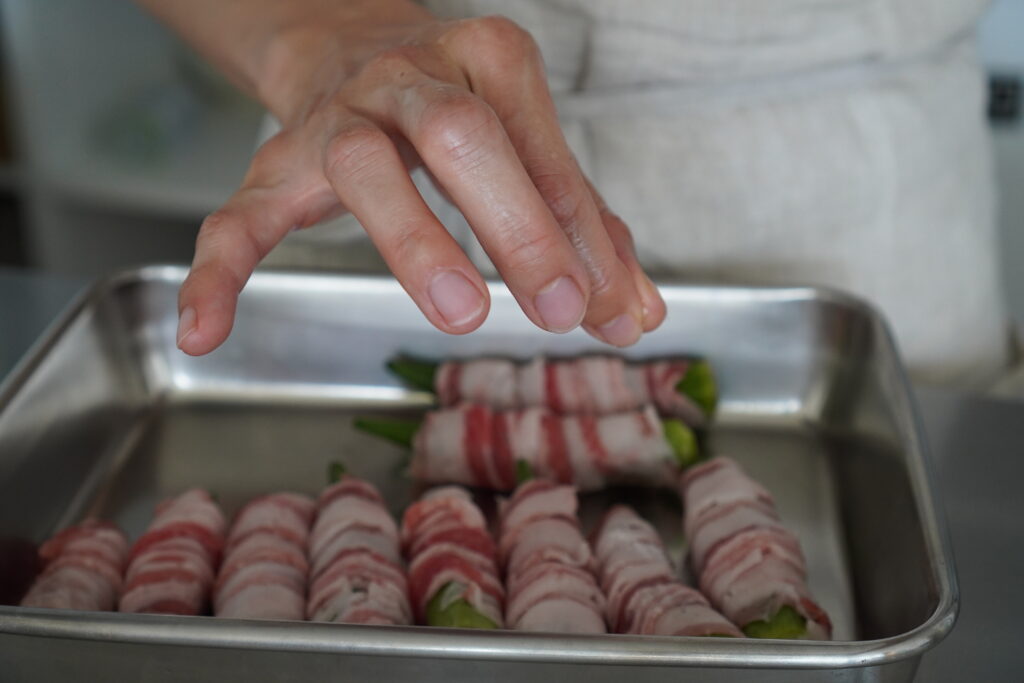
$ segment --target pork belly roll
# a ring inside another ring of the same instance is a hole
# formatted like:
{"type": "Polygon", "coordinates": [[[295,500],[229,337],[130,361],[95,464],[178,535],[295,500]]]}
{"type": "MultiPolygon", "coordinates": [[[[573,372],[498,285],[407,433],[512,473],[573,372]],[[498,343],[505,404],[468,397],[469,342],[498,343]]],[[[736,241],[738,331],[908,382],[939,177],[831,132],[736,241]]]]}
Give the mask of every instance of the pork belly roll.
{"type": "Polygon", "coordinates": [[[616,633],[679,636],[723,636],[742,637],[743,633],[732,623],[716,611],[698,591],[684,584],[678,579],[656,530],[629,507],[620,505],[612,508],[607,512],[594,533],[593,542],[601,585],[607,599],[607,620],[616,633]]]}
{"type": "Polygon", "coordinates": [[[412,623],[412,612],[409,603],[407,581],[400,554],[398,529],[376,488],[367,481],[345,474],[340,480],[323,491],[317,501],[318,514],[309,541],[309,552],[312,568],[306,613],[309,620],[362,624],[399,625],[412,623]]]}
{"type": "Polygon", "coordinates": [[[716,384],[708,362],[698,359],[678,359],[627,364],[622,357],[594,355],[571,359],[548,359],[540,356],[525,364],[506,359],[487,358],[449,361],[438,364],[402,358],[389,362],[389,368],[412,386],[435,393],[441,406],[452,406],[465,402],[484,404],[499,410],[543,407],[557,414],[610,414],[635,410],[652,403],[662,415],[677,417],[694,427],[704,426],[713,414],[717,401],[716,384]]]}
{"type": "Polygon", "coordinates": [[[306,543],[315,509],[313,501],[309,497],[294,493],[276,493],[252,500],[239,511],[229,533],[222,563],[214,590],[214,612],[216,616],[238,618],[303,620],[305,616],[307,574],[306,543]]]}
{"type": "Polygon", "coordinates": [[[44,568],[21,601],[21,606],[97,611],[110,611],[115,608],[128,553],[128,541],[122,532],[112,523],[93,520],[87,520],[57,534],[39,548],[39,556],[44,568]]]}
{"type": "Polygon", "coordinates": [[[702,590],[721,611],[752,637],[779,638],[830,639],[831,624],[827,615],[812,598],[806,583],[806,565],[798,539],[781,524],[771,494],[750,477],[730,458],[718,457],[684,472],[681,478],[681,489],[685,506],[684,529],[690,544],[690,561],[702,590]]]}
{"type": "Polygon", "coordinates": [[[432,489],[406,510],[402,522],[402,541],[409,564],[409,586],[417,622],[428,625],[470,628],[501,628],[503,624],[502,612],[504,593],[497,566],[496,550],[483,515],[467,491],[459,487],[448,486],[432,489]]]}
{"type": "Polygon", "coordinates": [[[225,520],[219,507],[205,490],[193,489],[157,505],[154,519],[147,530],[132,547],[119,606],[121,612],[196,615],[207,612],[211,592],[224,543],[225,520]]]}
{"type": "Polygon", "coordinates": [[[603,633],[607,631],[604,618],[605,600],[593,574],[593,563],[589,545],[581,534],[577,511],[577,499],[574,487],[555,484],[547,480],[533,480],[519,486],[511,498],[502,505],[501,518],[500,555],[505,572],[507,594],[506,625],[515,630],[575,633],[603,633]]]}
{"type": "Polygon", "coordinates": [[[650,406],[642,410],[603,416],[579,415],[557,415],[543,408],[496,412],[479,404],[464,404],[456,407],[428,412],[422,422],[412,423],[395,420],[357,420],[357,427],[411,446],[413,451],[410,467],[412,477],[430,483],[453,483],[499,490],[513,490],[523,469],[537,477],[574,485],[581,490],[597,490],[613,483],[629,483],[658,486],[673,486],[679,468],[696,459],[696,443],[687,427],[676,420],[662,421],[650,406]]]}

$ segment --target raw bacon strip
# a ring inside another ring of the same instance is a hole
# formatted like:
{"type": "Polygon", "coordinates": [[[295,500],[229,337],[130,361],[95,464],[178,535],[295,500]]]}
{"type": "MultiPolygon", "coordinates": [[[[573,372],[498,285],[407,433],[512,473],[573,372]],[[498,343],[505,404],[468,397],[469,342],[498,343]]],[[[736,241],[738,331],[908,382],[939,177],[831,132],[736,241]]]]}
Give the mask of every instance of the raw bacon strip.
{"type": "Polygon", "coordinates": [[[429,483],[452,483],[509,491],[516,483],[516,463],[524,463],[535,476],[574,485],[581,490],[601,489],[611,483],[633,483],[649,485],[672,486],[678,467],[677,453],[664,434],[662,423],[652,408],[598,417],[557,415],[541,408],[495,413],[482,405],[466,405],[429,412],[413,438],[412,476],[429,483]]]}
{"type": "Polygon", "coordinates": [[[684,527],[690,542],[690,561],[703,591],[714,605],[752,637],[830,639],[831,624],[826,614],[812,599],[806,583],[806,565],[798,539],[781,525],[771,494],[745,473],[739,465],[729,458],[718,457],[684,472],[681,478],[681,489],[685,505],[684,527]]]}
{"type": "Polygon", "coordinates": [[[535,479],[519,486],[511,498],[502,506],[500,547],[508,594],[506,621],[509,627],[518,630],[572,633],[607,633],[604,617],[605,600],[592,572],[592,558],[589,546],[581,533],[577,515],[577,499],[574,487],[555,484],[551,481],[535,479]]]}
{"type": "Polygon", "coordinates": [[[409,587],[417,622],[422,624],[480,628],[501,628],[504,591],[498,574],[495,549],[487,531],[485,518],[464,489],[450,486],[431,490],[405,511],[402,524],[402,540],[409,562],[409,587]]]}
{"type": "Polygon", "coordinates": [[[317,502],[317,519],[309,538],[309,553],[312,569],[306,615],[311,620],[344,623],[400,625],[412,623],[405,572],[401,565],[398,530],[379,493],[370,483],[349,475],[343,475],[340,480],[323,491],[317,502]]]}
{"type": "Polygon", "coordinates": [[[635,410],[652,403],[662,415],[681,418],[692,427],[703,427],[713,415],[717,401],[716,383],[708,363],[704,360],[683,358],[660,361],[628,363],[621,357],[595,355],[571,359],[549,359],[539,356],[524,364],[506,359],[487,358],[447,361],[439,365],[410,359],[398,359],[389,363],[389,368],[411,385],[435,393],[441,406],[449,407],[466,402],[486,405],[497,411],[541,406],[557,414],[610,414],[635,410]]]}
{"type": "Polygon", "coordinates": [[[44,568],[21,601],[21,606],[98,611],[110,611],[115,608],[117,595],[120,590],[128,551],[128,543],[123,533],[113,524],[90,519],[62,531],[41,546],[38,552],[44,568]]]}
{"type": "Polygon", "coordinates": [[[146,532],[132,547],[124,589],[118,604],[121,612],[199,615],[207,610],[214,578],[224,543],[225,520],[219,508],[206,491],[194,489],[158,504],[154,518],[146,532]]]}
{"type": "Polygon", "coordinates": [[[628,507],[620,505],[608,510],[595,532],[593,545],[601,584],[607,598],[607,619],[615,633],[687,636],[725,636],[742,637],[743,633],[732,623],[713,609],[698,591],[685,585],[678,579],[655,529],[628,507]]]}
{"type": "Polygon", "coordinates": [[[249,502],[237,514],[228,536],[225,554],[214,589],[214,612],[217,617],[301,620],[305,618],[306,586],[309,567],[306,555],[306,544],[315,510],[314,502],[305,495],[285,492],[263,496],[249,502]]]}

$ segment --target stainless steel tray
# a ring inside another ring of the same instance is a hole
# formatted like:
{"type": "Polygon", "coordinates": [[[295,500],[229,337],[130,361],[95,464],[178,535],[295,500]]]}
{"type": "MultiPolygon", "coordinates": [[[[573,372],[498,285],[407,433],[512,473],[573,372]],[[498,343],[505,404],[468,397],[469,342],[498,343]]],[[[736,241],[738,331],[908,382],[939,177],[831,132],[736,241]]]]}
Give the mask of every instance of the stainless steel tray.
{"type": "MultiPolygon", "coordinates": [[[[664,326],[628,352],[637,358],[692,351],[709,356],[718,371],[723,402],[709,447],[737,458],[776,495],[783,519],[799,534],[808,557],[812,589],[834,620],[836,641],[823,643],[612,636],[554,635],[64,612],[0,606],[0,680],[289,681],[330,680],[505,681],[670,681],[910,681],[921,655],[951,630],[959,602],[950,552],[910,394],[891,336],[874,311],[857,300],[825,290],[663,286],[669,314],[664,326]]],[[[134,537],[141,533],[158,498],[198,484],[216,492],[229,513],[249,497],[274,489],[320,490],[328,461],[339,459],[380,486],[396,513],[411,499],[411,484],[399,475],[400,451],[350,430],[350,413],[422,409],[429,397],[402,389],[384,370],[383,361],[401,351],[424,356],[570,354],[599,348],[581,332],[556,337],[533,329],[504,288],[494,285],[491,318],[477,333],[458,338],[431,329],[399,286],[389,279],[268,273],[256,274],[242,296],[234,332],[226,345],[206,358],[189,358],[175,349],[176,294],[184,269],[152,266],[96,284],[49,332],[0,389],[0,546],[9,567],[54,530],[89,513],[114,518],[134,537]]],[[[670,546],[679,548],[680,506],[672,495],[624,490],[588,496],[583,505],[585,522],[616,498],[634,503],[662,529],[670,546]]]]}

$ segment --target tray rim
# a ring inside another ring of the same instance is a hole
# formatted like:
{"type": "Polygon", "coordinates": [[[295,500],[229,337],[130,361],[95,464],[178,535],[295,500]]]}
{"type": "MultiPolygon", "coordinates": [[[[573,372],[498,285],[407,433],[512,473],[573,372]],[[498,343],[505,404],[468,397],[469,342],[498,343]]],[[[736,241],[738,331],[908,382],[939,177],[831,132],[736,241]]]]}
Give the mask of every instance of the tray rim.
{"type": "MultiPolygon", "coordinates": [[[[959,611],[960,597],[949,533],[922,422],[891,328],[875,306],[854,295],[828,287],[743,285],[659,280],[656,285],[681,290],[718,290],[734,294],[759,293],[773,300],[807,300],[843,306],[873,320],[882,335],[880,340],[895,356],[897,396],[909,419],[907,465],[912,471],[913,490],[924,533],[925,546],[937,580],[938,602],[930,617],[912,630],[882,639],[847,641],[736,640],[624,635],[575,636],[498,631],[493,632],[413,626],[392,627],[300,622],[285,622],[63,611],[0,605],[0,634],[155,645],[248,649],[329,654],[474,659],[528,662],[734,668],[821,669],[877,666],[919,656],[939,643],[954,627],[959,611]]],[[[77,294],[0,382],[0,411],[1,415],[71,326],[107,293],[121,286],[149,283],[179,284],[188,272],[187,266],[155,264],[122,270],[98,279],[77,294]]],[[[258,270],[249,282],[259,284],[281,278],[321,281],[365,282],[402,289],[391,276],[284,270],[258,270]]],[[[503,283],[491,280],[487,283],[493,296],[511,296],[503,283]]]]}

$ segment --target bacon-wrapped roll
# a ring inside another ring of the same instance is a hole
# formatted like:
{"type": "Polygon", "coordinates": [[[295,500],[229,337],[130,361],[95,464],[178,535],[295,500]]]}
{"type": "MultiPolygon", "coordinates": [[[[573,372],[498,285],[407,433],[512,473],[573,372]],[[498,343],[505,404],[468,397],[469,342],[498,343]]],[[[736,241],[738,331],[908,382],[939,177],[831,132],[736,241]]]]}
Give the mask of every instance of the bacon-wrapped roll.
{"type": "Polygon", "coordinates": [[[744,636],[733,623],[714,610],[698,591],[685,585],[678,579],[656,530],[629,507],[618,504],[607,512],[594,533],[593,548],[596,556],[601,584],[607,598],[607,619],[616,633],[682,636],[744,636]]]}
{"type": "Polygon", "coordinates": [[[224,542],[225,520],[219,508],[206,491],[194,489],[158,504],[153,522],[132,548],[119,607],[121,612],[197,615],[206,612],[224,542]]]}
{"type": "Polygon", "coordinates": [[[431,489],[405,511],[402,523],[402,541],[409,564],[409,586],[417,622],[430,625],[472,628],[501,628],[503,624],[502,611],[504,592],[498,573],[495,547],[483,515],[464,489],[452,486],[431,489]]]}
{"type": "Polygon", "coordinates": [[[276,493],[252,500],[239,511],[229,532],[223,560],[214,590],[214,614],[220,617],[303,620],[305,615],[307,573],[306,542],[314,511],[314,502],[306,496],[295,493],[276,493]]]}
{"type": "Polygon", "coordinates": [[[582,535],[577,514],[577,500],[574,488],[545,480],[535,479],[521,485],[501,508],[500,555],[505,572],[507,594],[506,625],[515,630],[575,633],[603,633],[607,631],[604,618],[605,599],[593,576],[593,563],[589,545],[582,535]]]}
{"type": "Polygon", "coordinates": [[[681,478],[681,491],[685,506],[684,528],[690,543],[690,560],[702,590],[719,609],[751,637],[779,638],[830,639],[832,625],[827,615],[812,598],[806,583],[806,567],[799,540],[780,523],[772,496],[729,458],[718,457],[684,472],[681,478]]]}
{"type": "Polygon", "coordinates": [[[318,515],[309,542],[312,573],[306,613],[310,620],[344,623],[398,625],[410,624],[412,620],[406,577],[400,554],[398,530],[377,489],[370,483],[350,475],[345,475],[321,493],[317,502],[318,515]]]}
{"type": "Polygon", "coordinates": [[[673,486],[679,467],[696,459],[696,442],[686,426],[675,420],[661,421],[651,406],[639,411],[602,416],[582,415],[557,415],[541,408],[497,412],[478,404],[464,404],[457,407],[428,412],[422,422],[391,420],[356,420],[356,427],[410,446],[413,450],[410,469],[413,478],[432,483],[454,483],[506,491],[514,488],[523,470],[537,477],[574,485],[581,490],[597,490],[615,482],[660,486],[673,486]]]}
{"type": "Polygon", "coordinates": [[[652,403],[662,415],[680,418],[693,427],[703,427],[713,414],[717,403],[717,388],[710,366],[705,360],[680,358],[669,360],[629,363],[617,356],[593,355],[570,359],[553,359],[538,357],[524,364],[506,359],[488,358],[448,361],[439,364],[399,357],[388,364],[389,368],[411,386],[435,393],[441,406],[448,407],[465,402],[484,404],[499,410],[543,407],[557,414],[610,414],[635,410],[652,403]]]}
{"type": "Polygon", "coordinates": [[[114,524],[90,519],[62,531],[39,547],[39,556],[44,568],[21,601],[21,606],[97,611],[110,611],[114,609],[121,586],[128,550],[128,542],[124,535],[114,524]]]}

